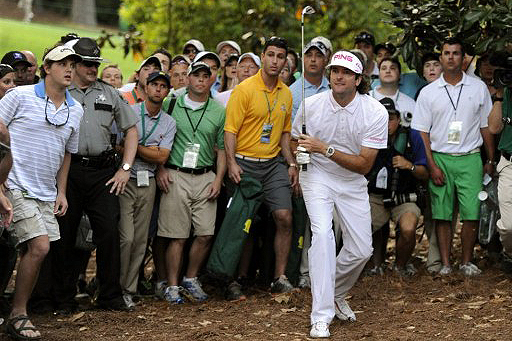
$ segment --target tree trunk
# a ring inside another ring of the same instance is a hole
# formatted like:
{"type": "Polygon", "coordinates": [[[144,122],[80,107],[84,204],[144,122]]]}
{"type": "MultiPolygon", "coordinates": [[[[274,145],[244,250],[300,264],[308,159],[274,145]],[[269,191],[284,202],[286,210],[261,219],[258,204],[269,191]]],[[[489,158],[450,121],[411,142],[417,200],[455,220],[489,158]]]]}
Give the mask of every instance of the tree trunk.
{"type": "Polygon", "coordinates": [[[71,20],[72,18],[73,23],[77,23],[92,26],[97,26],[96,11],[96,0],[73,0],[72,5],[71,20]]]}

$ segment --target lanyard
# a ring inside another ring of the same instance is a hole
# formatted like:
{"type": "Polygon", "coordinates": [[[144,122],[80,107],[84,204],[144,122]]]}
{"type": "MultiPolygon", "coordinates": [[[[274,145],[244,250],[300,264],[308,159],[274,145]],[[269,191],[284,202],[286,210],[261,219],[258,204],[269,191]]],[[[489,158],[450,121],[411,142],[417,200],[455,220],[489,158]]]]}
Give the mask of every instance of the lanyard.
{"type": "Polygon", "coordinates": [[[279,88],[277,91],[276,99],[275,99],[272,107],[271,109],[269,101],[266,91],[263,91],[267,102],[268,112],[268,123],[272,122],[271,121],[271,115],[275,108],[276,104],[277,104],[280,90],[279,88]]]}
{"type": "Polygon", "coordinates": [[[195,136],[195,134],[202,120],[206,110],[209,102],[209,98],[208,98],[205,105],[204,106],[201,116],[198,122],[194,128],[194,126],[190,117],[186,106],[184,106],[185,111],[188,119],[193,130],[194,138],[195,136]]]}
{"type": "Polygon", "coordinates": [[[161,116],[161,114],[160,114],[150,131],[148,135],[146,136],[145,124],[144,109],[144,103],[142,103],[141,106],[141,110],[140,115],[141,113],[142,129],[142,133],[143,135],[141,139],[141,143],[139,144],[145,145],[145,143],[150,136],[152,135],[156,128],[160,120],[161,116]]]}
{"type": "Polygon", "coordinates": [[[446,84],[444,87],[446,92],[455,111],[455,116],[457,110],[460,98],[463,86],[463,84],[461,84],[460,90],[457,99],[457,104],[455,105],[447,89],[447,88],[446,84]]]}

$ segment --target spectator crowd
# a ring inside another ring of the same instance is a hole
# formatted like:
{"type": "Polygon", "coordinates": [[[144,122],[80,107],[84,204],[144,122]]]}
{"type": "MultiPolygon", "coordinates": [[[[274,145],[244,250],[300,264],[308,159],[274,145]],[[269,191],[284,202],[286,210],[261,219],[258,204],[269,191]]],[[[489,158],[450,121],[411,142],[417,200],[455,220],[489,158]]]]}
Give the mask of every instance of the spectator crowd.
{"type": "MultiPolygon", "coordinates": [[[[404,278],[417,275],[418,262],[413,262],[418,229],[424,227],[430,244],[425,269],[433,275],[448,276],[456,270],[466,277],[478,276],[482,273],[473,260],[480,230],[488,228],[481,216],[483,189],[497,182],[501,217],[491,235],[491,242],[482,244],[507,273],[512,273],[511,161],[512,138],[510,90],[494,80],[493,50],[481,56],[466,55],[463,42],[448,37],[438,50],[421,55],[422,69],[405,73],[394,45],[388,42],[377,43],[370,32],[360,32],[348,48],[334,47],[326,37],[315,37],[298,54],[282,37],[267,38],[260,54],[244,50],[233,40],[220,41],[211,52],[197,39],[187,40],[178,56],[161,47],[149,55],[127,80],[118,65],[108,63],[94,39],[69,34],[44,51],[10,51],[2,57],[0,67],[0,236],[0,302],[8,334],[15,339],[39,339],[41,335],[28,316],[28,312],[70,314],[81,308],[76,297],[88,295],[98,309],[134,311],[141,296],[150,295],[175,305],[209,300],[201,282],[222,286],[228,301],[244,300],[246,289],[256,282],[267,286],[273,295],[325,285],[309,272],[335,271],[314,263],[323,235],[311,236],[321,209],[304,200],[308,171],[296,158],[297,144],[307,145],[306,121],[313,131],[321,131],[331,123],[340,134],[340,145],[361,142],[365,133],[350,135],[361,123],[349,117],[365,109],[365,120],[377,120],[377,112],[387,112],[381,125],[387,127],[387,139],[382,140],[370,162],[356,172],[365,176],[363,185],[368,196],[371,220],[371,247],[365,247],[347,232],[346,202],[336,203],[328,223],[336,248],[326,247],[325,252],[353,255],[346,267],[343,297],[336,301],[336,318],[353,321],[356,317],[343,298],[358,277],[382,275],[388,271],[404,278]],[[359,96],[374,98],[362,110],[356,102],[336,107],[336,93],[355,74],[359,96]],[[461,259],[453,259],[452,242],[458,220],[461,224],[461,259]],[[390,265],[386,248],[390,234],[396,235],[395,255],[390,265]],[[92,279],[85,276],[92,251],[96,253],[96,273],[92,279]],[[15,291],[8,300],[4,295],[16,264],[15,291]],[[361,66],[361,72],[338,61],[341,56],[361,66]],[[153,273],[146,272],[151,260],[153,273]],[[319,118],[309,123],[307,117],[319,118]]],[[[337,146],[311,144],[311,159],[329,175],[343,167],[336,159],[337,146]]],[[[358,179],[345,175],[337,179],[340,192],[355,188],[358,179]]],[[[311,336],[328,337],[328,331],[312,328],[311,336]]],[[[311,323],[330,323],[314,312],[311,323]]]]}

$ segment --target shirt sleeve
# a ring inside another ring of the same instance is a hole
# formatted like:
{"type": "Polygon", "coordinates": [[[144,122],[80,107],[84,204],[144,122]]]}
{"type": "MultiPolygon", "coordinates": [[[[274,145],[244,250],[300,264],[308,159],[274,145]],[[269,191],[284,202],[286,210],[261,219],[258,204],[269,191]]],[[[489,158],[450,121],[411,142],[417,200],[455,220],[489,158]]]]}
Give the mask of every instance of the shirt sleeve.
{"type": "Polygon", "coordinates": [[[410,140],[413,153],[414,157],[413,161],[414,165],[420,165],[427,166],[427,162],[425,148],[424,143],[419,132],[417,130],[411,129],[410,134],[410,140]]]}
{"type": "Polygon", "coordinates": [[[225,122],[224,131],[232,133],[236,135],[238,132],[243,122],[248,109],[249,99],[249,95],[239,86],[235,87],[229,100],[226,109],[225,122]]]}
{"type": "Polygon", "coordinates": [[[366,147],[378,149],[387,149],[388,127],[388,118],[389,116],[386,109],[379,103],[379,106],[373,109],[376,111],[374,115],[371,115],[376,118],[371,122],[371,124],[366,130],[363,137],[362,144],[363,147],[366,147]]]}
{"type": "Polygon", "coordinates": [[[168,124],[167,129],[162,140],[159,145],[159,147],[166,149],[171,150],[176,132],[176,123],[175,119],[169,116],[165,116],[170,119],[168,124]]]}
{"type": "Polygon", "coordinates": [[[79,109],[78,112],[77,124],[72,127],[72,132],[66,144],[65,148],[67,152],[74,154],[78,152],[79,136],[80,125],[82,121],[83,117],[83,113],[84,113],[82,105],[75,101],[75,102],[74,106],[78,106],[79,109]]]}
{"type": "Polygon", "coordinates": [[[14,88],[9,90],[0,101],[0,118],[4,124],[8,127],[13,119],[19,105],[19,100],[18,93],[14,88]]]}
{"type": "Polygon", "coordinates": [[[128,103],[117,91],[112,89],[112,93],[114,105],[114,113],[115,119],[117,126],[121,131],[125,131],[135,125],[139,120],[139,116],[135,114],[135,113],[132,109],[128,103]]]}
{"type": "Polygon", "coordinates": [[[414,108],[413,119],[412,117],[411,128],[416,130],[428,133],[430,132],[432,124],[432,114],[429,108],[428,97],[425,93],[424,89],[419,95],[414,108]]]}
{"type": "Polygon", "coordinates": [[[483,102],[480,108],[480,128],[484,128],[488,127],[488,117],[492,109],[492,100],[489,92],[487,88],[485,86],[483,93],[483,102]]]}

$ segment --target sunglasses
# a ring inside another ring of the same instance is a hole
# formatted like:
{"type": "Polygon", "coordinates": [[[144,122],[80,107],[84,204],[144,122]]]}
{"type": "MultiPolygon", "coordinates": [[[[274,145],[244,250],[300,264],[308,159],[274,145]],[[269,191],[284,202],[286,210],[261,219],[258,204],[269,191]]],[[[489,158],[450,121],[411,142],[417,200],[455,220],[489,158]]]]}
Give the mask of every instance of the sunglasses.
{"type": "Polygon", "coordinates": [[[186,48],[188,49],[184,49],[184,54],[190,54],[192,53],[197,54],[198,50],[194,48],[186,48]]]}
{"type": "Polygon", "coordinates": [[[80,63],[86,67],[91,68],[89,67],[94,67],[99,68],[100,64],[101,63],[90,61],[83,61],[80,63]]]}
{"type": "Polygon", "coordinates": [[[61,120],[59,122],[56,120],[58,112],[58,111],[52,116],[48,117],[47,109],[49,98],[48,96],[46,100],[45,111],[45,118],[48,123],[56,127],[60,127],[64,125],[68,122],[70,114],[70,110],[68,105],[66,101],[65,103],[67,110],[67,115],[65,121],[61,120]]]}

